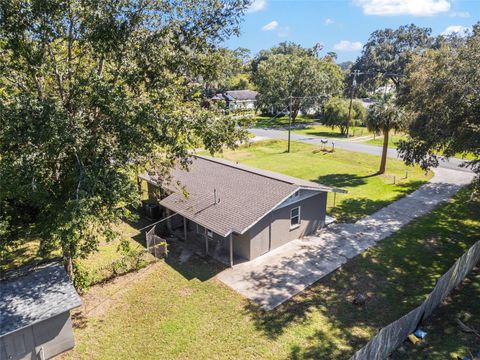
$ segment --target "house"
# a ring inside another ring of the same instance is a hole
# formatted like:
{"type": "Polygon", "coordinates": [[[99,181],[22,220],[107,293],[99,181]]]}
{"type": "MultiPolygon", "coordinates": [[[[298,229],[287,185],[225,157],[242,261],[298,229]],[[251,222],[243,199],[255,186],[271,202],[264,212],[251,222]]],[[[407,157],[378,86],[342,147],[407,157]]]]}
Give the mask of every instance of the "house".
{"type": "Polygon", "coordinates": [[[232,111],[239,110],[254,110],[256,102],[257,92],[252,90],[232,90],[217,94],[210,99],[217,101],[225,101],[228,109],[232,111]]]}
{"type": "Polygon", "coordinates": [[[292,240],[314,233],[325,224],[327,196],[327,192],[345,192],[324,185],[268,171],[258,169],[221,159],[194,155],[188,171],[178,166],[173,169],[171,175],[172,181],[161,183],[148,174],[140,177],[148,182],[149,202],[159,204],[168,231],[177,232],[183,239],[200,245],[204,254],[210,255],[231,266],[235,263],[256,258],[292,240]]]}
{"type": "Polygon", "coordinates": [[[4,277],[0,282],[0,359],[10,359],[14,360],[27,359],[48,359],[74,347],[74,340],[70,316],[70,310],[81,305],[81,300],[70,281],[63,266],[57,262],[53,262],[33,268],[24,268],[17,271],[6,273],[4,277]]]}

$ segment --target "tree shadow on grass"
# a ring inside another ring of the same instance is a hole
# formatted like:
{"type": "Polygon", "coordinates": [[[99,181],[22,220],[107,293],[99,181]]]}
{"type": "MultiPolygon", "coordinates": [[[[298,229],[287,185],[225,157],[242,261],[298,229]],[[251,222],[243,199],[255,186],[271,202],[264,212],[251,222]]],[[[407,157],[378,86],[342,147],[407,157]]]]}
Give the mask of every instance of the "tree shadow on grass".
{"type": "MultiPolygon", "coordinates": [[[[398,187],[395,191],[395,195],[393,199],[383,200],[373,200],[369,198],[350,198],[344,199],[341,203],[331,210],[332,215],[336,217],[339,222],[354,222],[364,217],[372,214],[393,202],[413,192],[426,183],[426,181],[421,181],[419,180],[397,185],[398,187]]],[[[352,182],[358,181],[354,179],[352,182]]]]}
{"type": "Polygon", "coordinates": [[[347,138],[339,132],[329,131],[315,131],[311,130],[313,131],[305,131],[304,133],[307,135],[320,137],[335,138],[347,138]]]}
{"type": "Polygon", "coordinates": [[[320,183],[328,186],[337,187],[355,187],[360,186],[366,184],[366,179],[370,177],[376,176],[376,174],[373,174],[365,176],[359,176],[355,174],[341,173],[343,174],[331,174],[318,177],[316,181],[320,183]]]}

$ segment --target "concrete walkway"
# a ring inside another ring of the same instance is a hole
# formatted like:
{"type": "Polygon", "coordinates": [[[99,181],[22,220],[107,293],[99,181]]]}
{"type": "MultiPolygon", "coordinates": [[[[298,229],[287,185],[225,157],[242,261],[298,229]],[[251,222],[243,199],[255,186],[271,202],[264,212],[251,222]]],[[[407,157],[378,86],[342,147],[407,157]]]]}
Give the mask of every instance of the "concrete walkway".
{"type": "Polygon", "coordinates": [[[447,200],[455,194],[461,186],[468,184],[473,178],[473,174],[444,168],[437,168],[431,181],[414,192],[371,215],[353,224],[336,224],[332,225],[315,236],[310,236],[290,242],[252,261],[243,263],[226,270],[217,275],[220,280],[266,310],[271,310],[312,284],[336,269],[349,260],[387,237],[415,218],[429,212],[440,203],[447,200]]]}
{"type": "MultiPolygon", "coordinates": [[[[327,146],[331,146],[333,141],[336,149],[338,148],[355,152],[365,153],[375,155],[381,155],[382,147],[368,144],[358,143],[351,141],[328,138],[328,142],[327,146]]],[[[288,132],[274,129],[264,129],[252,128],[248,130],[257,137],[260,137],[264,139],[275,139],[288,140],[288,132]]],[[[460,164],[464,163],[464,160],[455,158],[451,158],[448,160],[444,159],[440,162],[439,167],[444,168],[467,172],[471,172],[472,170],[460,167],[460,164]]],[[[322,145],[321,141],[322,137],[299,134],[291,132],[291,140],[316,145],[322,145]]],[[[394,158],[398,158],[398,154],[397,150],[393,148],[389,148],[387,154],[388,157],[394,158]]]]}

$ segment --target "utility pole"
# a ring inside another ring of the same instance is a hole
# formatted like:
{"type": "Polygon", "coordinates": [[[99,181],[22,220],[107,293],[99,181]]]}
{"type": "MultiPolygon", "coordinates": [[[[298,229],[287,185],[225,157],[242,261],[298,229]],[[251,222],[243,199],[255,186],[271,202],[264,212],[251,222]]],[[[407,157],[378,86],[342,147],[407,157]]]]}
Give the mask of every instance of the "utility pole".
{"type": "Polygon", "coordinates": [[[351,121],[351,113],[353,100],[354,90],[356,86],[356,77],[361,74],[359,70],[354,70],[353,75],[352,88],[351,86],[350,99],[349,109],[348,118],[347,131],[346,135],[348,139],[349,133],[349,129],[351,121]]]}
{"type": "Polygon", "coordinates": [[[289,119],[288,136],[288,143],[287,152],[290,153],[290,152],[291,144],[290,146],[291,140],[291,133],[292,115],[292,96],[289,96],[289,119]]]}

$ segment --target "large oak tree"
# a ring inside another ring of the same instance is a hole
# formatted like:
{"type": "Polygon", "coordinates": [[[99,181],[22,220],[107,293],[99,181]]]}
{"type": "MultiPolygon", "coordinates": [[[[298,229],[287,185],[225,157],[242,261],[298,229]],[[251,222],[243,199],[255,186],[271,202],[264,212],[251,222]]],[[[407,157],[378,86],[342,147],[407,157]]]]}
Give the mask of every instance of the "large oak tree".
{"type": "Polygon", "coordinates": [[[273,51],[263,60],[259,62],[256,70],[253,74],[253,80],[259,92],[258,101],[260,107],[267,110],[272,108],[278,111],[285,111],[290,110],[293,123],[301,110],[310,108],[320,104],[328,97],[340,95],[343,90],[344,75],[340,67],[330,60],[318,58],[314,50],[307,50],[291,44],[287,48],[288,52],[273,51]]]}
{"type": "Polygon", "coordinates": [[[463,40],[456,38],[451,42],[444,38],[439,48],[428,50],[421,54],[414,56],[412,61],[407,68],[407,74],[402,91],[399,97],[399,101],[412,115],[412,121],[409,127],[409,133],[411,140],[400,142],[399,147],[400,154],[408,164],[418,163],[424,168],[439,166],[439,153],[447,157],[471,154],[474,160],[466,164],[478,174],[480,173],[480,22],[473,27],[472,34],[463,40]]]}
{"type": "Polygon", "coordinates": [[[431,29],[419,27],[413,24],[400,26],[397,30],[388,28],[374,31],[363,48],[362,53],[353,66],[351,71],[358,70],[363,73],[358,79],[361,84],[372,89],[391,81],[398,90],[406,68],[413,56],[432,46],[433,40],[431,36],[431,29]]]}
{"type": "Polygon", "coordinates": [[[187,162],[189,150],[201,144],[210,151],[219,151],[223,145],[234,146],[245,134],[233,120],[200,107],[203,84],[214,81],[218,75],[217,63],[211,60],[220,41],[237,32],[242,13],[248,4],[247,0],[71,0],[5,0],[0,3],[0,232],[2,246],[12,245],[21,232],[27,229],[40,238],[42,251],[61,250],[70,271],[75,263],[72,259],[86,256],[97,249],[100,238],[113,236],[110,225],[130,213],[128,205],[138,204],[139,198],[135,178],[136,171],[148,169],[164,175],[175,161],[187,162]]]}

